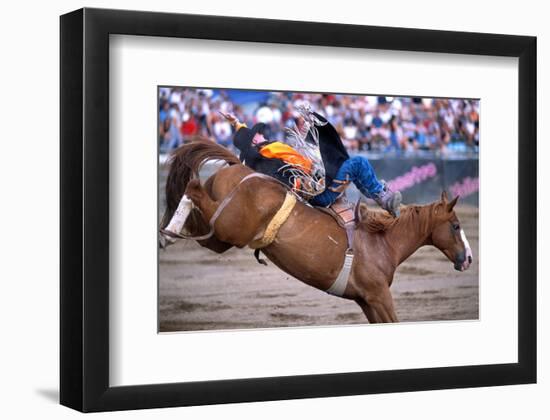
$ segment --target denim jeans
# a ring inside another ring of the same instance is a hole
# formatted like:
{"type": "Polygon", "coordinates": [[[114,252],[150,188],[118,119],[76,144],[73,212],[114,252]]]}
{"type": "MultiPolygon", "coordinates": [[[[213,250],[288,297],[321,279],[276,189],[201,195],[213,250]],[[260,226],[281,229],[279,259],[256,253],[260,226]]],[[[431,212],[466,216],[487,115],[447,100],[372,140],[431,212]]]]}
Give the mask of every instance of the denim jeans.
{"type": "MultiPolygon", "coordinates": [[[[354,183],[358,190],[367,197],[372,198],[383,190],[383,185],[378,179],[371,164],[366,157],[360,156],[355,156],[348,159],[342,164],[337,173],[335,180],[342,181],[348,180],[354,183]]],[[[310,203],[315,206],[326,207],[330,206],[342,193],[333,191],[327,187],[324,192],[311,199],[310,203]]],[[[334,181],[330,187],[335,188],[343,185],[334,181]]]]}

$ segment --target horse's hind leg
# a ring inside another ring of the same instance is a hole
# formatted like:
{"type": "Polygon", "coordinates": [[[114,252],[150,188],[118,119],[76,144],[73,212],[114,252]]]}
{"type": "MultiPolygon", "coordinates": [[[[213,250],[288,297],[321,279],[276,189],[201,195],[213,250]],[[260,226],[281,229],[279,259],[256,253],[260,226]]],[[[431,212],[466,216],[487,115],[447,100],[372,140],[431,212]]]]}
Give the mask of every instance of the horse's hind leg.
{"type": "Polygon", "coordinates": [[[213,201],[205,190],[200,183],[199,179],[194,179],[189,182],[185,190],[185,194],[201,212],[204,220],[207,222],[211,219],[217,208],[217,203],[213,201]]]}
{"type": "MultiPolygon", "coordinates": [[[[164,230],[170,233],[180,234],[183,228],[192,209],[192,201],[184,194],[180,200],[179,204],[170,221],[164,230]]],[[[177,238],[165,233],[161,233],[161,247],[164,248],[176,242],[177,238]]]]}
{"type": "MultiPolygon", "coordinates": [[[[180,201],[175,211],[166,228],[160,230],[159,244],[161,248],[165,248],[178,240],[177,235],[179,235],[186,224],[195,204],[201,212],[206,225],[207,224],[215,210],[216,205],[210,198],[201,185],[199,180],[191,180],[187,185],[185,192],[180,201]]],[[[222,252],[229,248],[221,247],[219,251],[216,249],[217,252],[222,252]]],[[[210,247],[209,243],[202,246],[210,247]]]]}

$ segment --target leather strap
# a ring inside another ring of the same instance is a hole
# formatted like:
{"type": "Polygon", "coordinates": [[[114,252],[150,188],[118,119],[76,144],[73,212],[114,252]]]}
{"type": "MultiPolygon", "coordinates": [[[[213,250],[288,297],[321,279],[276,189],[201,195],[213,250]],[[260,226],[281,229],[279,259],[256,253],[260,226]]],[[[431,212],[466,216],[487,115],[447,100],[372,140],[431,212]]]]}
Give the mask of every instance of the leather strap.
{"type": "Polygon", "coordinates": [[[347,238],[347,248],[343,265],[337,277],[331,286],[326,292],[332,295],[342,297],[345,292],[353,263],[354,258],[353,247],[354,236],[356,225],[355,217],[346,220],[342,218],[342,214],[352,209],[346,209],[339,211],[336,208],[334,212],[344,220],[344,226],[347,238]]]}
{"type": "Polygon", "coordinates": [[[353,242],[355,229],[355,225],[347,225],[345,226],[348,244],[348,247],[346,252],[353,252],[353,242]]]}

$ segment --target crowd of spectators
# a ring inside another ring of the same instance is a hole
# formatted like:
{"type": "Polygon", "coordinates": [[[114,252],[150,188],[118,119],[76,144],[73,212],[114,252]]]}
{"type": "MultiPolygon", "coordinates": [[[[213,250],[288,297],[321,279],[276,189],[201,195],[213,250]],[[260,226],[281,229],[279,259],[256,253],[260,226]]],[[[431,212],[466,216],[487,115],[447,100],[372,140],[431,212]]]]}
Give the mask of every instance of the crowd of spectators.
{"type": "Polygon", "coordinates": [[[284,128],[294,126],[298,117],[295,107],[306,102],[317,112],[326,117],[338,131],[346,147],[350,152],[403,153],[477,153],[479,144],[479,100],[459,99],[322,94],[201,89],[189,88],[159,88],[159,142],[161,151],[168,152],[196,135],[207,137],[227,147],[232,147],[232,127],[217,111],[233,113],[250,127],[259,121],[267,125],[266,138],[273,140],[284,140],[284,128]]]}

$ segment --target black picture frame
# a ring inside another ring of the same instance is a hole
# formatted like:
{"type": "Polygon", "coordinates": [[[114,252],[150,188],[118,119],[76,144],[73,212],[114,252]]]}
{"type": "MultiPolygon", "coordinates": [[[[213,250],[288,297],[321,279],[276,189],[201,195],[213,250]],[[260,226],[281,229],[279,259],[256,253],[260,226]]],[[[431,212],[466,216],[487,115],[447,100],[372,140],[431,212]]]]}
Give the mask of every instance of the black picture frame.
{"type": "Polygon", "coordinates": [[[60,239],[61,243],[60,310],[60,404],[85,412],[319,397],[532,383],[536,381],[536,57],[536,37],[273,20],[96,9],[85,8],[61,16],[60,46],[61,92],[61,158],[60,239]],[[518,363],[278,377],[113,387],[109,385],[109,34],[244,41],[290,44],[515,57],[519,58],[518,141],[519,145],[518,320],[518,363]]]}

